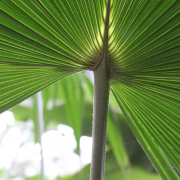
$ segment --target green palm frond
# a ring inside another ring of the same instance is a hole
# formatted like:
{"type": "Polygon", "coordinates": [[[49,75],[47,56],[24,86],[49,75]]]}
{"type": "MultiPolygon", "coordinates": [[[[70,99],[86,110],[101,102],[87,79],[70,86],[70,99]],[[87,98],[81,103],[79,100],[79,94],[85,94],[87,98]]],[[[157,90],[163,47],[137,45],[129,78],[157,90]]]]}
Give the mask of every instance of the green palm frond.
{"type": "Polygon", "coordinates": [[[178,179],[176,173],[178,174],[178,167],[180,167],[180,95],[180,29],[179,13],[180,5],[178,1],[141,1],[124,3],[121,1],[122,4],[117,11],[125,18],[118,17],[120,22],[116,25],[118,30],[114,31],[112,38],[117,37],[113,41],[110,57],[113,78],[111,82],[113,92],[123,112],[127,119],[129,124],[136,136],[158,171],[161,175],[163,179],[178,179]],[[167,167],[174,167],[175,171],[171,168],[167,167]]]}
{"type": "MultiPolygon", "coordinates": [[[[180,1],[174,0],[110,0],[111,4],[109,20],[108,62],[110,77],[111,89],[129,124],[135,135],[163,179],[179,179],[180,155],[180,19],[180,1]]],[[[53,83],[67,76],[82,70],[94,70],[101,59],[103,47],[103,43],[107,6],[107,0],[63,0],[59,1],[39,0],[28,1],[8,0],[0,0],[0,6],[1,10],[0,43],[0,112],[5,111],[23,100],[53,83]]]]}
{"type": "Polygon", "coordinates": [[[101,53],[104,18],[101,12],[104,12],[106,8],[105,1],[101,4],[100,2],[96,3],[73,1],[70,3],[67,1],[16,1],[4,0],[0,2],[1,14],[1,23],[0,36],[1,44],[0,48],[1,52],[0,66],[1,90],[0,89],[1,95],[0,112],[6,110],[42,89],[64,77],[84,69],[90,69],[93,65],[101,53]],[[79,11],[80,8],[83,11],[79,11]],[[97,21],[97,16],[99,17],[97,21]]]}

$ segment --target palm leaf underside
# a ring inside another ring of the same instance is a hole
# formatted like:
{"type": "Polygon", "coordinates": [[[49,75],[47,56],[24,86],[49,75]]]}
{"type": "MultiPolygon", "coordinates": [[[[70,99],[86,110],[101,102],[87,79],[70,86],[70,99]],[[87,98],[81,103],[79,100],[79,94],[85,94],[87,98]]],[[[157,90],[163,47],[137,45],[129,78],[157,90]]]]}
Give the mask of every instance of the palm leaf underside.
{"type": "MultiPolygon", "coordinates": [[[[110,75],[111,89],[120,107],[136,137],[159,173],[163,179],[179,179],[180,157],[180,19],[180,2],[173,0],[111,0],[111,5],[109,21],[108,62],[110,75]]],[[[43,89],[53,83],[67,76],[82,70],[93,70],[100,59],[102,52],[107,2],[104,0],[34,0],[30,1],[12,0],[0,0],[0,6],[1,10],[0,41],[0,113],[12,107],[37,92],[43,89]]]]}

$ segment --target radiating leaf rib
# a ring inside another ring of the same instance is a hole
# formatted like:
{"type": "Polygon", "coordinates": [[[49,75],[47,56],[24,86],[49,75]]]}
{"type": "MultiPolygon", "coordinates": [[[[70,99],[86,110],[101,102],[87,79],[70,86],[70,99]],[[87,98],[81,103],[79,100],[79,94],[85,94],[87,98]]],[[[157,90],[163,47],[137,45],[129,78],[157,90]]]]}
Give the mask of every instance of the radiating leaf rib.
{"type": "MultiPolygon", "coordinates": [[[[53,50],[68,58],[72,59],[71,61],[78,65],[85,63],[89,63],[90,67],[92,63],[94,63],[100,54],[100,49],[98,50],[97,47],[92,46],[92,42],[97,45],[97,39],[99,36],[99,29],[97,25],[98,23],[95,21],[90,22],[90,25],[94,28],[87,28],[87,25],[84,25],[85,21],[81,18],[83,13],[82,10],[80,12],[78,9],[82,4],[75,2],[63,1],[59,2],[41,1],[43,2],[37,1],[26,2],[22,1],[1,1],[1,9],[3,9],[2,16],[2,23],[14,31],[21,33],[24,37],[22,38],[29,38],[45,46],[49,49],[53,50]],[[94,37],[86,36],[90,34],[94,34],[94,37]],[[76,34],[76,36],[73,35],[76,34]]],[[[94,18],[96,21],[96,14],[92,7],[87,2],[86,6],[90,7],[90,19],[94,18]]],[[[103,39],[98,39],[99,43],[103,39]]],[[[99,15],[100,18],[103,15],[99,15]]],[[[101,48],[99,44],[98,48],[101,48]]]]}
{"type": "Polygon", "coordinates": [[[92,30],[92,25],[91,21],[90,14],[88,6],[87,1],[79,1],[80,10],[81,8],[82,10],[82,16],[84,24],[84,26],[86,29],[87,33],[89,37],[89,40],[87,41],[91,42],[90,44],[93,50],[97,51],[98,53],[100,50],[98,46],[97,46],[95,41],[92,39],[96,39],[94,38],[94,34],[93,31],[89,31],[91,28],[92,30]]]}
{"type": "MultiPolygon", "coordinates": [[[[163,117],[159,118],[157,113],[156,111],[156,115],[153,111],[154,111],[148,102],[143,102],[143,99],[142,99],[140,94],[138,92],[138,97],[132,92],[134,91],[132,89],[131,92],[133,95],[134,96],[129,95],[129,98],[137,97],[134,100],[134,102],[136,102],[138,98],[138,102],[140,107],[145,111],[146,111],[146,114],[142,113],[144,112],[142,110],[141,114],[144,114],[145,117],[147,113],[148,117],[149,115],[149,121],[152,123],[146,126],[153,128],[157,128],[160,133],[164,134],[164,138],[165,137],[169,139],[168,141],[170,142],[170,138],[172,140],[171,143],[176,142],[172,145],[176,150],[178,153],[178,146],[180,145],[179,141],[177,141],[179,137],[180,137],[178,133],[177,128],[173,128],[173,126],[172,125],[169,129],[167,125],[161,126],[161,125],[158,121],[162,121],[160,120],[164,118],[163,117]],[[149,108],[148,109],[144,106],[143,105],[143,104],[147,104],[145,105],[149,108]],[[171,131],[171,133],[168,132],[171,131]],[[152,124],[153,126],[150,125],[152,124]],[[150,115],[149,113],[150,111],[150,115]],[[157,117],[157,120],[156,119],[157,117]],[[173,131],[174,130],[176,131],[173,131]]],[[[148,95],[147,95],[142,98],[148,97],[148,95]]],[[[127,87],[126,90],[127,91],[128,91],[127,87]]],[[[154,105],[153,102],[152,105],[154,105]]],[[[145,119],[147,119],[146,117],[145,119]]]]}
{"type": "MultiPolygon", "coordinates": [[[[174,166],[176,170],[180,167],[180,159],[179,155],[180,151],[180,103],[180,35],[180,2],[168,0],[166,1],[123,1],[112,21],[110,29],[109,50],[109,57],[112,73],[111,87],[114,94],[133,131],[163,179],[180,179],[176,172],[167,170],[167,167],[174,166]]],[[[115,11],[118,7],[113,7],[115,11]]]]}
{"type": "MultiPolygon", "coordinates": [[[[112,49],[113,55],[113,56],[118,53],[124,54],[124,51],[130,55],[133,54],[130,52],[137,53],[133,49],[138,46],[138,44],[144,41],[148,37],[155,32],[154,36],[158,37],[162,35],[167,31],[163,29],[163,33],[158,34],[157,31],[159,29],[165,28],[169,30],[170,28],[171,27],[167,27],[167,25],[171,24],[171,21],[175,19],[175,25],[178,26],[178,20],[177,22],[178,16],[179,6],[177,2],[173,4],[173,1],[165,1],[161,1],[157,12],[151,13],[151,15],[147,17],[146,22],[144,19],[144,23],[139,24],[145,17],[141,18],[139,18],[143,15],[141,13],[141,16],[136,19],[135,23],[139,23],[133,25],[135,26],[126,27],[125,32],[123,29],[124,27],[120,29],[120,33],[118,30],[118,35],[123,40],[119,40],[117,37],[114,41],[116,42],[117,40],[117,43],[113,43],[113,45],[116,45],[116,54],[112,49]],[[163,3],[167,4],[165,7],[161,7],[163,3]],[[140,28],[135,31],[138,26],[140,26],[140,28]],[[166,23],[165,27],[162,26],[166,23]],[[118,44],[122,44],[119,47],[118,44]],[[119,51],[117,50],[121,47],[119,51]],[[133,35],[133,38],[130,36],[133,35]],[[168,13],[165,12],[169,11],[168,12],[168,13]]],[[[148,13],[152,10],[154,10],[153,7],[156,8],[155,4],[156,6],[157,1],[154,1],[154,7],[153,5],[151,9],[147,9],[147,13],[148,13]]],[[[148,43],[152,42],[157,38],[151,38],[150,42],[149,40],[148,43]]],[[[151,4],[153,1],[148,1],[148,5],[152,5],[151,4]]],[[[138,50],[142,48],[142,43],[138,48],[138,50]]],[[[145,7],[147,8],[147,4],[145,7]]],[[[122,60],[122,56],[121,54],[121,58],[122,60]]]]}
{"type": "MultiPolygon", "coordinates": [[[[26,38],[25,42],[24,39],[24,37],[17,33],[14,33],[14,32],[10,30],[5,28],[6,27],[1,27],[1,29],[0,33],[3,33],[0,36],[1,43],[6,42],[7,44],[17,48],[20,48],[26,50],[23,52],[29,51],[33,52],[38,55],[41,54],[45,56],[49,59],[50,57],[51,64],[48,65],[54,66],[56,65],[66,67],[72,67],[74,66],[73,59],[75,59],[71,56],[63,55],[56,52],[30,39],[26,38]],[[58,60],[61,59],[61,61],[58,60]],[[67,61],[68,60],[70,61],[67,61]]],[[[44,58],[44,62],[42,59],[41,64],[46,64],[47,63],[44,58]]],[[[81,65],[76,65],[76,69],[79,66],[79,68],[82,67],[80,68],[84,67],[81,65]]],[[[26,61],[23,61],[23,63],[26,63],[26,61]]],[[[76,60],[78,60],[77,58],[76,60]]],[[[88,66],[88,63],[87,64],[88,66]]]]}
{"type": "MultiPolygon", "coordinates": [[[[142,107],[139,103],[139,99],[137,100],[132,99],[133,96],[129,93],[126,92],[128,88],[127,86],[119,85],[115,84],[117,85],[114,85],[112,90],[120,104],[121,108],[127,119],[129,124],[136,136],[138,140],[141,144],[149,157],[160,174],[163,179],[178,179],[178,177],[175,172],[173,172],[167,171],[167,167],[171,166],[170,165],[163,154],[160,149],[163,143],[159,144],[157,142],[159,137],[159,139],[160,139],[162,135],[157,138],[158,137],[153,134],[158,132],[157,130],[153,133],[151,131],[150,127],[145,124],[146,120],[148,122],[147,120],[152,120],[150,116],[146,116],[148,113],[148,111],[142,107]]],[[[179,155],[177,153],[173,152],[173,157],[174,157],[178,158],[179,155]]],[[[177,168],[179,164],[177,162],[173,165],[177,168]]],[[[168,141],[163,145],[168,145],[168,141]]],[[[146,104],[147,108],[149,107],[146,104]]],[[[173,158],[169,159],[173,160],[173,158]]],[[[168,156],[170,155],[169,153],[168,156]]]]}
{"type": "Polygon", "coordinates": [[[34,93],[46,87],[64,77],[78,71],[91,68],[101,54],[102,42],[102,38],[104,27],[103,14],[106,7],[103,1],[94,2],[86,1],[66,1],[68,0],[58,1],[53,0],[51,1],[46,0],[40,1],[31,1],[3,0],[0,2],[1,14],[0,45],[0,75],[1,83],[0,81],[1,104],[0,106],[1,112],[7,109],[28,97],[34,93]]]}
{"type": "Polygon", "coordinates": [[[60,70],[56,68],[46,67],[42,68],[41,66],[33,66],[17,65],[17,62],[15,65],[4,63],[0,63],[0,90],[1,94],[0,99],[0,112],[2,112],[7,109],[8,109],[18,103],[42,89],[57,81],[62,78],[75,72],[77,72],[76,71],[65,69],[61,69],[61,71],[58,71],[60,70]]]}
{"type": "MultiPolygon", "coordinates": [[[[41,35],[58,46],[59,44],[58,39],[61,43],[61,48],[66,51],[68,50],[69,53],[72,53],[80,55],[80,51],[79,49],[80,47],[75,49],[76,46],[77,48],[79,44],[75,43],[78,41],[73,41],[74,39],[69,33],[68,36],[65,35],[62,30],[61,30],[63,26],[61,25],[61,29],[60,29],[56,26],[58,25],[54,25],[53,21],[49,16],[48,18],[48,14],[43,13],[43,11],[39,11],[39,9],[34,3],[30,1],[25,3],[26,2],[18,2],[20,3],[16,2],[16,5],[25,12],[28,13],[26,14],[22,12],[21,11],[21,15],[24,14],[23,18],[18,16],[17,14],[13,14],[13,16],[16,16],[17,20],[20,20],[24,24],[33,30],[37,33],[41,35]],[[28,15],[28,21],[27,18],[25,18],[28,15]]],[[[51,6],[47,6],[49,7],[49,11],[53,11],[54,13],[55,9],[51,10],[51,6]]],[[[83,47],[82,49],[81,47],[81,51],[84,51],[83,47]]],[[[14,8],[17,9],[17,8],[18,7],[14,8]]],[[[64,23],[63,23],[64,25],[66,24],[64,23]]]]}

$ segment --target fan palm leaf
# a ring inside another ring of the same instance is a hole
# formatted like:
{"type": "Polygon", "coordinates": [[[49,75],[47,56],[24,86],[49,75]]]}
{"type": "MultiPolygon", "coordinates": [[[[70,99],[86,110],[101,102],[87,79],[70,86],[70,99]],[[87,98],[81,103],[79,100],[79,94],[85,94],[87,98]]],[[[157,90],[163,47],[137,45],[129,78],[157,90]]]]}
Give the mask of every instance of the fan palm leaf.
{"type": "Polygon", "coordinates": [[[157,170],[163,179],[179,179],[180,155],[180,62],[180,2],[176,0],[131,0],[108,0],[85,0],[63,0],[59,1],[53,0],[36,0],[30,1],[12,0],[0,0],[1,13],[0,40],[0,112],[7,110],[23,100],[53,83],[67,76],[82,70],[95,70],[101,60],[103,55],[104,39],[107,30],[108,34],[108,46],[107,53],[108,67],[111,89],[132,130],[157,170]]]}

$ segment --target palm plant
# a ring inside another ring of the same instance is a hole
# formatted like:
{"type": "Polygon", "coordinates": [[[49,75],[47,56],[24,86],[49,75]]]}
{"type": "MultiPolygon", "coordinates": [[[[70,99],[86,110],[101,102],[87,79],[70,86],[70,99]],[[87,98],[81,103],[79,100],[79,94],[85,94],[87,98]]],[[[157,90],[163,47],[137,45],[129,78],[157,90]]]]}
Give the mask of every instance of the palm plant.
{"type": "Polygon", "coordinates": [[[179,1],[173,0],[153,0],[149,1],[145,0],[80,0],[63,0],[59,1],[53,0],[49,1],[45,0],[21,1],[15,0],[0,0],[1,14],[1,24],[0,35],[1,39],[0,80],[0,113],[12,107],[32,95],[57,81],[76,72],[84,70],[93,70],[95,79],[94,94],[93,137],[93,154],[91,170],[91,179],[96,180],[103,179],[104,173],[107,114],[108,108],[109,90],[111,89],[133,132],[163,180],[164,179],[174,180],[179,178],[180,156],[179,158],[180,144],[180,125],[179,121],[180,113],[180,75],[179,71],[180,67],[180,34],[179,17],[180,5],[179,1]]]}

